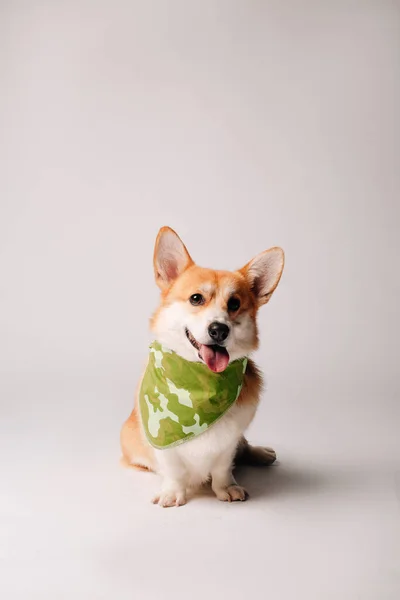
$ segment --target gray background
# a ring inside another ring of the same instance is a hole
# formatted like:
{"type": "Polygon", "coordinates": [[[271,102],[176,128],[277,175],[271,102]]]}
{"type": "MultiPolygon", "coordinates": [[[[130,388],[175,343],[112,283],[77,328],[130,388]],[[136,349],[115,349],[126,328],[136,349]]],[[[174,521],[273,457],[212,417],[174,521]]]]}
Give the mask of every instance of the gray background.
{"type": "Polygon", "coordinates": [[[227,598],[256,598],[324,600],[393,600],[400,595],[399,550],[399,510],[396,488],[400,458],[398,377],[399,207],[400,5],[396,2],[234,1],[98,2],[64,1],[1,2],[1,39],[0,395],[0,524],[0,589],[6,599],[227,598]],[[119,428],[133,406],[133,392],[146,352],[148,319],[158,300],[152,277],[152,250],[157,229],[166,223],[177,230],[200,265],[235,269],[269,246],[282,245],[288,257],[283,279],[270,304],[260,312],[261,348],[256,358],[268,376],[268,391],[249,434],[251,440],[275,446],[281,463],[266,471],[248,470],[237,476],[253,496],[247,504],[225,505],[204,494],[181,509],[163,510],[148,503],[158,484],[157,477],[119,468],[119,428]]]}

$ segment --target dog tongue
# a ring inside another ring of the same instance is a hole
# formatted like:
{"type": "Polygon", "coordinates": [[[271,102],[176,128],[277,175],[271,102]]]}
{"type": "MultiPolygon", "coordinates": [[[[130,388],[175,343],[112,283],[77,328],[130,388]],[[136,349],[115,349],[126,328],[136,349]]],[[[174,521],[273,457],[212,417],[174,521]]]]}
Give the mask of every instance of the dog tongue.
{"type": "Polygon", "coordinates": [[[221,372],[225,370],[229,362],[229,355],[226,349],[222,347],[218,346],[210,346],[202,344],[199,351],[201,357],[207,365],[210,370],[217,373],[221,372]]]}

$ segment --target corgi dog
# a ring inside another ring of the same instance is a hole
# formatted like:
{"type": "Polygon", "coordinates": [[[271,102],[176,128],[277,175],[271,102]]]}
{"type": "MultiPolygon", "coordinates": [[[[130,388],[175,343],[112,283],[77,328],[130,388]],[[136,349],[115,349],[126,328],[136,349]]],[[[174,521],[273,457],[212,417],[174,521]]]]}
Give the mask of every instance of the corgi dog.
{"type": "MultiPolygon", "coordinates": [[[[134,409],[122,428],[120,437],[124,464],[158,473],[162,479],[161,490],[152,501],[162,507],[180,506],[186,504],[188,491],[210,480],[212,489],[220,501],[245,501],[249,494],[237,483],[232,473],[235,464],[271,465],[277,457],[272,448],[251,446],[243,435],[255,415],[262,389],[262,376],[254,362],[248,357],[258,346],[257,314],[260,307],[269,301],[280,280],[284,266],[284,252],[280,247],[274,247],[259,254],[239,270],[231,272],[203,268],[195,264],[179,236],[170,227],[162,227],[158,233],[154,253],[154,272],[156,282],[161,291],[161,301],[151,320],[151,329],[158,346],[150,354],[153,372],[148,376],[161,377],[167,361],[176,361],[180,373],[197,369],[205,383],[197,386],[197,401],[201,404],[208,388],[208,375],[221,392],[205,400],[218,412],[210,426],[201,422],[199,414],[207,415],[207,408],[195,414],[189,426],[181,427],[173,408],[168,407],[168,398],[183,410],[192,410],[190,379],[184,397],[178,400],[176,395],[167,395],[154,387],[153,399],[144,392],[143,409],[139,396],[144,383],[143,376],[138,388],[134,409]],[[242,379],[226,410],[219,415],[218,408],[219,398],[225,398],[224,382],[230,383],[230,378],[223,379],[231,367],[242,379]],[[149,431],[156,437],[161,425],[166,427],[165,440],[171,440],[172,427],[185,431],[185,439],[174,442],[163,448],[151,442],[149,431]],[[149,418],[147,431],[144,425],[143,410],[149,418]],[[236,367],[243,364],[243,374],[236,367]],[[151,400],[160,404],[151,404],[151,400]]],[[[179,382],[167,380],[170,390],[179,395],[179,382]]]]}

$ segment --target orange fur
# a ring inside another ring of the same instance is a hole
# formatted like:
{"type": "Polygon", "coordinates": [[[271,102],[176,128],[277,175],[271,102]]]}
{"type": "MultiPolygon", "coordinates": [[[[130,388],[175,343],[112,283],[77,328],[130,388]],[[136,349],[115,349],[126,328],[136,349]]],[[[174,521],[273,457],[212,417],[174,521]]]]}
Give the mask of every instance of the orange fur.
{"type": "Polygon", "coordinates": [[[136,399],[134,408],[122,428],[120,437],[123,456],[126,465],[133,466],[140,469],[155,471],[156,469],[153,447],[146,440],[142,431],[140,417],[140,413],[136,399]]]}

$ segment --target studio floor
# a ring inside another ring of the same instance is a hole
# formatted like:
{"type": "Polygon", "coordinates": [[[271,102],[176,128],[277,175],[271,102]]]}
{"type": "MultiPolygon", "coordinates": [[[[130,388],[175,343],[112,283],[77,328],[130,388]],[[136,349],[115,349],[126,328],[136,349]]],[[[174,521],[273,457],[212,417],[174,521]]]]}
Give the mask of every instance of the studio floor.
{"type": "Polygon", "coordinates": [[[276,445],[279,463],[267,469],[247,469],[237,472],[237,479],[247,487],[251,499],[244,503],[222,504],[205,491],[181,508],[163,509],[149,502],[158,485],[157,476],[119,467],[118,430],[121,418],[121,403],[112,406],[112,381],[95,389],[89,383],[65,382],[52,383],[40,381],[9,386],[13,408],[2,422],[1,547],[1,597],[7,600],[54,600],[58,598],[120,600],[137,597],[143,600],[193,598],[271,598],[275,600],[397,600],[400,596],[400,548],[398,432],[398,409],[394,398],[384,398],[378,411],[376,399],[352,390],[336,399],[326,393],[322,408],[309,389],[298,391],[296,410],[293,406],[293,389],[276,390],[261,408],[249,435],[250,440],[276,445]],[[97,414],[87,408],[98,398],[97,414]]]}

